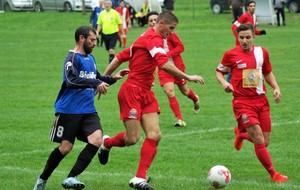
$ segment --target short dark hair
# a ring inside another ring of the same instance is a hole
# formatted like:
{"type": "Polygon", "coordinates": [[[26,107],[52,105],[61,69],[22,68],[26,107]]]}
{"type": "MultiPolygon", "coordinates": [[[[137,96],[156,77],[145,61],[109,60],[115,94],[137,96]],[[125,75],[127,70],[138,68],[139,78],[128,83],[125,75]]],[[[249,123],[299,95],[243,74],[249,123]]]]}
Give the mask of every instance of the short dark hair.
{"type": "Polygon", "coordinates": [[[246,4],[247,6],[247,7],[252,3],[256,4],[256,2],[254,1],[250,1],[246,4]]]}
{"type": "Polygon", "coordinates": [[[82,35],[86,38],[90,35],[90,32],[94,32],[92,33],[97,34],[95,30],[93,28],[86,26],[80,26],[80,27],[76,29],[75,34],[75,41],[78,42],[79,40],[79,36],[82,35]]]}
{"type": "Polygon", "coordinates": [[[254,36],[254,28],[252,24],[248,23],[243,23],[245,24],[241,24],[238,28],[237,26],[236,30],[238,34],[239,32],[244,31],[251,30],[251,31],[254,36]]]}
{"type": "Polygon", "coordinates": [[[156,11],[151,11],[147,13],[146,18],[146,19],[148,23],[148,18],[153,15],[158,15],[160,14],[156,11]]]}
{"type": "Polygon", "coordinates": [[[177,17],[170,11],[167,10],[162,12],[158,15],[157,22],[158,22],[162,20],[163,20],[167,23],[169,24],[174,23],[174,22],[178,24],[179,22],[177,17]]]}

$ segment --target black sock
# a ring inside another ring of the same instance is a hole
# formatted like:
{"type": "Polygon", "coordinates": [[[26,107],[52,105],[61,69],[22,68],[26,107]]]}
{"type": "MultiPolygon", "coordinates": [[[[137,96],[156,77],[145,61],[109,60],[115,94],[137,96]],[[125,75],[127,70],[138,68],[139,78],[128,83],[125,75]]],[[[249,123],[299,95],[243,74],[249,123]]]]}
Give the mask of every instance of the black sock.
{"type": "Polygon", "coordinates": [[[109,63],[114,59],[115,55],[113,54],[109,54],[109,63]]]}
{"type": "Polygon", "coordinates": [[[87,144],[85,148],[83,149],[79,155],[75,164],[69,174],[68,177],[75,177],[82,173],[87,167],[90,163],[93,158],[96,154],[99,148],[91,144],[87,144]]]}
{"type": "Polygon", "coordinates": [[[59,164],[64,157],[61,152],[60,152],[58,147],[54,149],[50,155],[47,162],[43,172],[40,176],[41,179],[46,180],[48,179],[54,170],[59,164]]]}

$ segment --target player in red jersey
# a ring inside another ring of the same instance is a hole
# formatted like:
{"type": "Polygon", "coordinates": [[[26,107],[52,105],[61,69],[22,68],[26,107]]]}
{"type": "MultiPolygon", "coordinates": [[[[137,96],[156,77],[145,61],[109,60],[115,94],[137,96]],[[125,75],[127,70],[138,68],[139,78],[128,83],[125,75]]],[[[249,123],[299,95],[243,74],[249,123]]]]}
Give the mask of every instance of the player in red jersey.
{"type": "Polygon", "coordinates": [[[245,13],[234,22],[232,26],[232,31],[236,39],[236,43],[237,47],[239,45],[238,36],[236,29],[238,27],[242,24],[245,23],[249,23],[253,25],[254,27],[255,35],[266,35],[266,31],[264,30],[257,30],[256,27],[257,22],[257,18],[255,14],[256,6],[256,2],[254,1],[249,1],[247,4],[247,12],[245,13]]]}
{"type": "Polygon", "coordinates": [[[120,6],[115,9],[119,14],[121,18],[123,25],[124,34],[123,35],[121,30],[119,30],[119,43],[120,45],[118,46],[125,48],[126,46],[127,37],[126,37],[128,30],[128,26],[130,26],[130,15],[129,11],[127,7],[125,7],[125,2],[122,0],[120,2],[120,6]]]}
{"type": "Polygon", "coordinates": [[[160,111],[158,103],[153,91],[151,89],[155,78],[154,75],[155,69],[158,67],[179,78],[183,78],[188,81],[198,82],[204,84],[203,78],[197,75],[188,75],[177,69],[168,59],[167,54],[164,49],[163,39],[168,37],[174,30],[179,22],[177,18],[171,11],[164,11],[158,16],[156,25],[152,28],[150,28],[137,39],[132,46],[124,50],[117,55],[105,70],[104,74],[109,75],[124,62],[129,61],[129,67],[130,71],[128,77],[119,90],[118,98],[120,109],[120,118],[125,126],[126,132],[121,132],[111,138],[107,136],[102,137],[104,142],[101,147],[98,155],[101,164],[107,164],[109,152],[112,147],[120,147],[131,146],[137,143],[140,138],[140,126],[144,131],[146,136],[140,151],[140,160],[137,172],[134,178],[130,180],[129,185],[134,188],[151,190],[155,189],[146,181],[146,174],[157,152],[157,146],[161,138],[161,133],[159,125],[159,119],[158,115],[160,111]]]}
{"type": "MultiPolygon", "coordinates": [[[[193,101],[194,109],[194,113],[196,114],[200,112],[200,103],[199,98],[187,85],[187,81],[181,78],[177,78],[164,71],[165,70],[158,69],[158,76],[161,86],[166,94],[168,98],[170,107],[178,121],[173,125],[176,127],[182,127],[187,126],[183,119],[183,117],[180,110],[180,106],[178,101],[175,95],[174,84],[177,85],[182,94],[186,96],[193,101]]],[[[167,53],[170,62],[174,64],[177,68],[183,72],[185,72],[185,65],[182,58],[180,54],[184,51],[184,46],[179,38],[175,32],[172,32],[167,39],[164,39],[164,48],[167,53]]],[[[147,14],[148,26],[150,27],[154,27],[158,16],[157,12],[152,11],[147,14]]]]}
{"type": "Polygon", "coordinates": [[[234,94],[232,103],[235,116],[238,126],[234,130],[236,137],[234,145],[237,150],[241,150],[244,139],[248,140],[254,144],[254,149],[257,157],[270,175],[272,180],[279,183],[287,181],[288,177],[276,172],[273,166],[270,155],[266,147],[270,144],[271,126],[270,107],[266,95],[266,88],[264,84],[264,79],[274,90],[273,94],[276,103],[279,103],[281,99],[281,94],[280,89],[273,74],[268,52],[265,48],[253,45],[254,33],[254,26],[246,22],[246,24],[242,24],[237,28],[238,38],[240,45],[230,50],[226,51],[221,62],[216,70],[216,76],[218,81],[226,92],[234,94]],[[229,72],[232,73],[231,83],[227,82],[223,75],[229,72]]]}

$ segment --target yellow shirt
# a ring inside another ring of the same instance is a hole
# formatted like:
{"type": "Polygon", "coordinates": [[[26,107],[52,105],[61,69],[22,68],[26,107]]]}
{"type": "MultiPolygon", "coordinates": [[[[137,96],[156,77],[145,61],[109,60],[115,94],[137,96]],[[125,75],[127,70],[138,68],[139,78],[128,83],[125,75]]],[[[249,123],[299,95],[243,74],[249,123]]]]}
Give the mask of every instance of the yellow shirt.
{"type": "Polygon", "coordinates": [[[101,25],[102,29],[102,33],[107,35],[115,33],[119,31],[119,25],[122,24],[122,21],[120,17],[118,12],[113,9],[110,9],[110,11],[106,11],[106,10],[101,11],[97,22],[98,25],[101,25]]]}

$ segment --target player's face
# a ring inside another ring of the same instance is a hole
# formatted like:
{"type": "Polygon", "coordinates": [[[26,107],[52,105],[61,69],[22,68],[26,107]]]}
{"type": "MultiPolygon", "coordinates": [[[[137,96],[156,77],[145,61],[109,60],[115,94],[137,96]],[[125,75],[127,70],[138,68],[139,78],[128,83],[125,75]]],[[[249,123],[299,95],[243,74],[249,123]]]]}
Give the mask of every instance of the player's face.
{"type": "Polygon", "coordinates": [[[86,54],[90,54],[95,46],[96,46],[96,35],[92,32],[90,32],[90,35],[84,40],[83,44],[83,48],[86,54]]]}
{"type": "Polygon", "coordinates": [[[240,31],[238,35],[238,40],[240,45],[243,50],[243,51],[247,52],[251,51],[252,47],[252,44],[254,39],[254,35],[251,30],[248,30],[244,31],[240,31]]]}
{"type": "Polygon", "coordinates": [[[152,15],[148,17],[148,26],[150,27],[154,27],[155,24],[157,20],[158,15],[152,15]]]}
{"type": "Polygon", "coordinates": [[[167,24],[166,22],[162,21],[161,20],[159,24],[160,26],[159,33],[166,39],[175,29],[177,25],[177,23],[167,24]]]}
{"type": "Polygon", "coordinates": [[[256,4],[254,3],[250,3],[248,7],[247,5],[247,10],[252,14],[254,14],[256,9],[256,4]]]}

